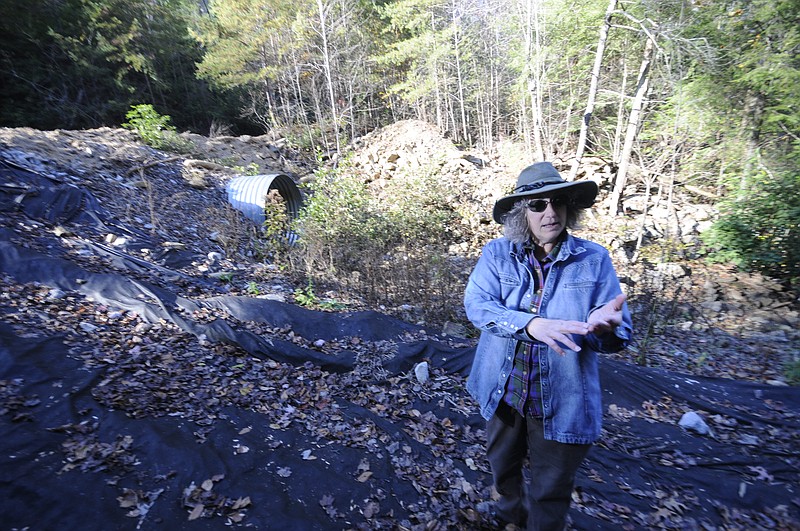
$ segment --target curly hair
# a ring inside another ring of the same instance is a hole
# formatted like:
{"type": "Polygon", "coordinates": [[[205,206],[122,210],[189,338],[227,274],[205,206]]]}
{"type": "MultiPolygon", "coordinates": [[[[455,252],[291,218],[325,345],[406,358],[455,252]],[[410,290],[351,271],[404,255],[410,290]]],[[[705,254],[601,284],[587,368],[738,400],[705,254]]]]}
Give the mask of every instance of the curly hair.
{"type": "MultiPolygon", "coordinates": [[[[512,208],[506,215],[503,222],[504,228],[504,234],[506,238],[515,243],[524,244],[531,240],[532,235],[529,229],[526,214],[527,209],[526,204],[532,198],[528,197],[515,202],[512,208]]],[[[572,202],[567,204],[566,227],[570,229],[576,228],[584,209],[575,206],[572,202]]]]}

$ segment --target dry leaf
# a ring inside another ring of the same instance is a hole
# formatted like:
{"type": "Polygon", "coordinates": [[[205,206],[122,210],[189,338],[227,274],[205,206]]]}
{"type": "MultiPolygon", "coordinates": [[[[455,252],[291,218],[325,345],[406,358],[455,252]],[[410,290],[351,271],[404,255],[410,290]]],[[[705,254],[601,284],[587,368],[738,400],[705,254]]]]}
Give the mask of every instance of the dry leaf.
{"type": "Polygon", "coordinates": [[[189,515],[188,520],[190,521],[195,520],[200,517],[203,513],[205,507],[201,504],[195,504],[192,510],[189,515]]]}
{"type": "Polygon", "coordinates": [[[312,455],[312,450],[304,450],[301,455],[304,460],[316,460],[317,458],[318,457],[312,455]]]}
{"type": "Polygon", "coordinates": [[[328,507],[332,505],[334,501],[334,498],[330,495],[324,495],[320,500],[319,502],[322,507],[328,507]]]}
{"type": "Polygon", "coordinates": [[[251,499],[250,501],[249,495],[248,497],[240,498],[235,501],[231,508],[233,510],[237,510],[247,506],[251,504],[251,499]]]}
{"type": "Polygon", "coordinates": [[[376,502],[370,500],[363,509],[363,514],[366,519],[370,519],[379,513],[380,509],[380,505],[376,502]]]}

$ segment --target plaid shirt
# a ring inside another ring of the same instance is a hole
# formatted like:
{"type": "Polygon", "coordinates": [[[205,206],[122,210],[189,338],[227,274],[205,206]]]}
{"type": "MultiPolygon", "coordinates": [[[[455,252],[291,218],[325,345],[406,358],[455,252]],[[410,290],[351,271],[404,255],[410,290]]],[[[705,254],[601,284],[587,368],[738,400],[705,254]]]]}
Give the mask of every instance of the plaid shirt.
{"type": "MultiPolygon", "coordinates": [[[[542,403],[540,370],[539,363],[540,349],[547,346],[540,342],[524,342],[520,341],[517,346],[512,370],[508,381],[503,399],[505,403],[510,406],[523,416],[542,418],[542,403]]],[[[540,262],[535,257],[533,247],[528,248],[528,260],[534,274],[534,294],[532,298],[530,312],[538,315],[542,299],[542,292],[545,280],[554,260],[557,256],[561,246],[560,241],[549,254],[540,262]]]]}

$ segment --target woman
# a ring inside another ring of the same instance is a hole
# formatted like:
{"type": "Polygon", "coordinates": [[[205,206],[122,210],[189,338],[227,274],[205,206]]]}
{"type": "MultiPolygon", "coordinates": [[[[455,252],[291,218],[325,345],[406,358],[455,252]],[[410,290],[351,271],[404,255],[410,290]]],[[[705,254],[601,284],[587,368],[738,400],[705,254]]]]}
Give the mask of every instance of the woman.
{"type": "Polygon", "coordinates": [[[504,236],[488,243],[470,277],[464,298],[468,318],[482,331],[466,388],[479,403],[482,415],[487,421],[487,454],[499,500],[495,507],[496,516],[504,523],[514,523],[531,531],[564,529],[576,471],[601,432],[602,410],[597,353],[621,351],[631,339],[631,318],[616,273],[606,249],[595,243],[571,236],[567,230],[574,227],[582,210],[591,206],[597,195],[597,185],[591,181],[566,182],[549,162],[539,162],[522,170],[513,193],[495,202],[493,218],[504,226],[504,236]],[[528,459],[530,483],[523,485],[523,464],[528,459]]]}

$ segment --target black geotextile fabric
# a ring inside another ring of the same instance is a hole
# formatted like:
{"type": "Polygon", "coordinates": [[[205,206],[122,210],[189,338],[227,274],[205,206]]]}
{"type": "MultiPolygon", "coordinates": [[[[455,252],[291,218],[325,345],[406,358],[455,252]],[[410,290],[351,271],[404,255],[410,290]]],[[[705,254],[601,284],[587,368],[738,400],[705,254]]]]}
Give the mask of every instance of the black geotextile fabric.
{"type": "MultiPolygon", "coordinates": [[[[0,414],[0,529],[106,530],[111,529],[220,529],[228,526],[221,518],[188,520],[180,494],[188,485],[215,477],[213,490],[233,499],[247,495],[251,501],[242,524],[257,529],[294,530],[351,529],[366,522],[330,517],[323,501],[333,492],[341,513],[354,515],[348,507],[375,496],[375,484],[385,491],[382,512],[392,511],[400,521],[421,493],[411,481],[396,477],[390,459],[370,458],[373,481],[361,482],[352,478],[364,456],[356,447],[321,443],[302,430],[271,426],[259,412],[228,406],[200,444],[194,423],[179,417],[133,418],[98,403],[91,391],[104,384],[105,367],[87,367],[69,354],[75,345],[48,331],[19,337],[4,317],[15,310],[4,297],[0,301],[0,381],[18,397],[37,397],[24,418],[0,414]],[[124,474],[61,469],[65,466],[64,446],[82,425],[106,453],[131,446],[137,462],[124,474]],[[131,518],[122,493],[135,491],[143,517],[131,518]],[[235,453],[236,445],[247,445],[249,453],[235,453]],[[304,450],[313,450],[315,460],[304,458],[304,450]],[[275,472],[291,470],[290,478],[275,472]]],[[[597,529],[642,528],[631,512],[652,513],[662,507],[668,514],[691,516],[720,524],[739,521],[730,511],[774,511],[784,507],[797,519],[797,448],[757,443],[778,432],[798,434],[799,389],[687,376],[605,359],[601,366],[607,413],[603,440],[592,449],[578,477],[572,520],[575,529],[597,529]],[[682,430],[665,412],[675,403],[737,424],[727,439],[699,436],[682,430]],[[683,505],[687,497],[696,501],[690,507],[683,505]]],[[[316,312],[279,302],[223,295],[201,303],[176,295],[181,290],[158,287],[118,272],[90,272],[57,253],[30,249],[21,231],[8,226],[0,231],[0,272],[20,284],[31,283],[78,292],[107,307],[132,310],[150,322],[167,321],[204,340],[236,345],[255,357],[297,365],[312,363],[339,375],[352,370],[355,354],[344,352],[334,358],[287,341],[267,340],[223,318],[206,324],[192,319],[192,312],[201,307],[222,309],[238,321],[262,321],[317,338],[360,337],[368,341],[397,340],[417,327],[375,312],[340,313],[316,312]]],[[[113,223],[87,192],[5,166],[0,209],[22,209],[29,218],[43,222],[108,226],[113,223]]],[[[470,348],[451,348],[433,339],[398,344],[397,355],[383,365],[392,374],[404,373],[423,359],[451,373],[467,374],[474,351],[470,348]]],[[[371,420],[380,432],[410,448],[414,460],[436,462],[430,448],[410,436],[404,427],[357,404],[338,399],[342,416],[371,420]]],[[[164,265],[154,266],[98,244],[94,252],[116,255],[115,266],[133,271],[147,270],[163,280],[182,276],[164,265]]],[[[484,424],[476,413],[467,416],[441,411],[441,403],[421,403],[416,407],[480,429],[484,424]]],[[[472,481],[490,481],[462,462],[454,464],[472,481]]]]}

